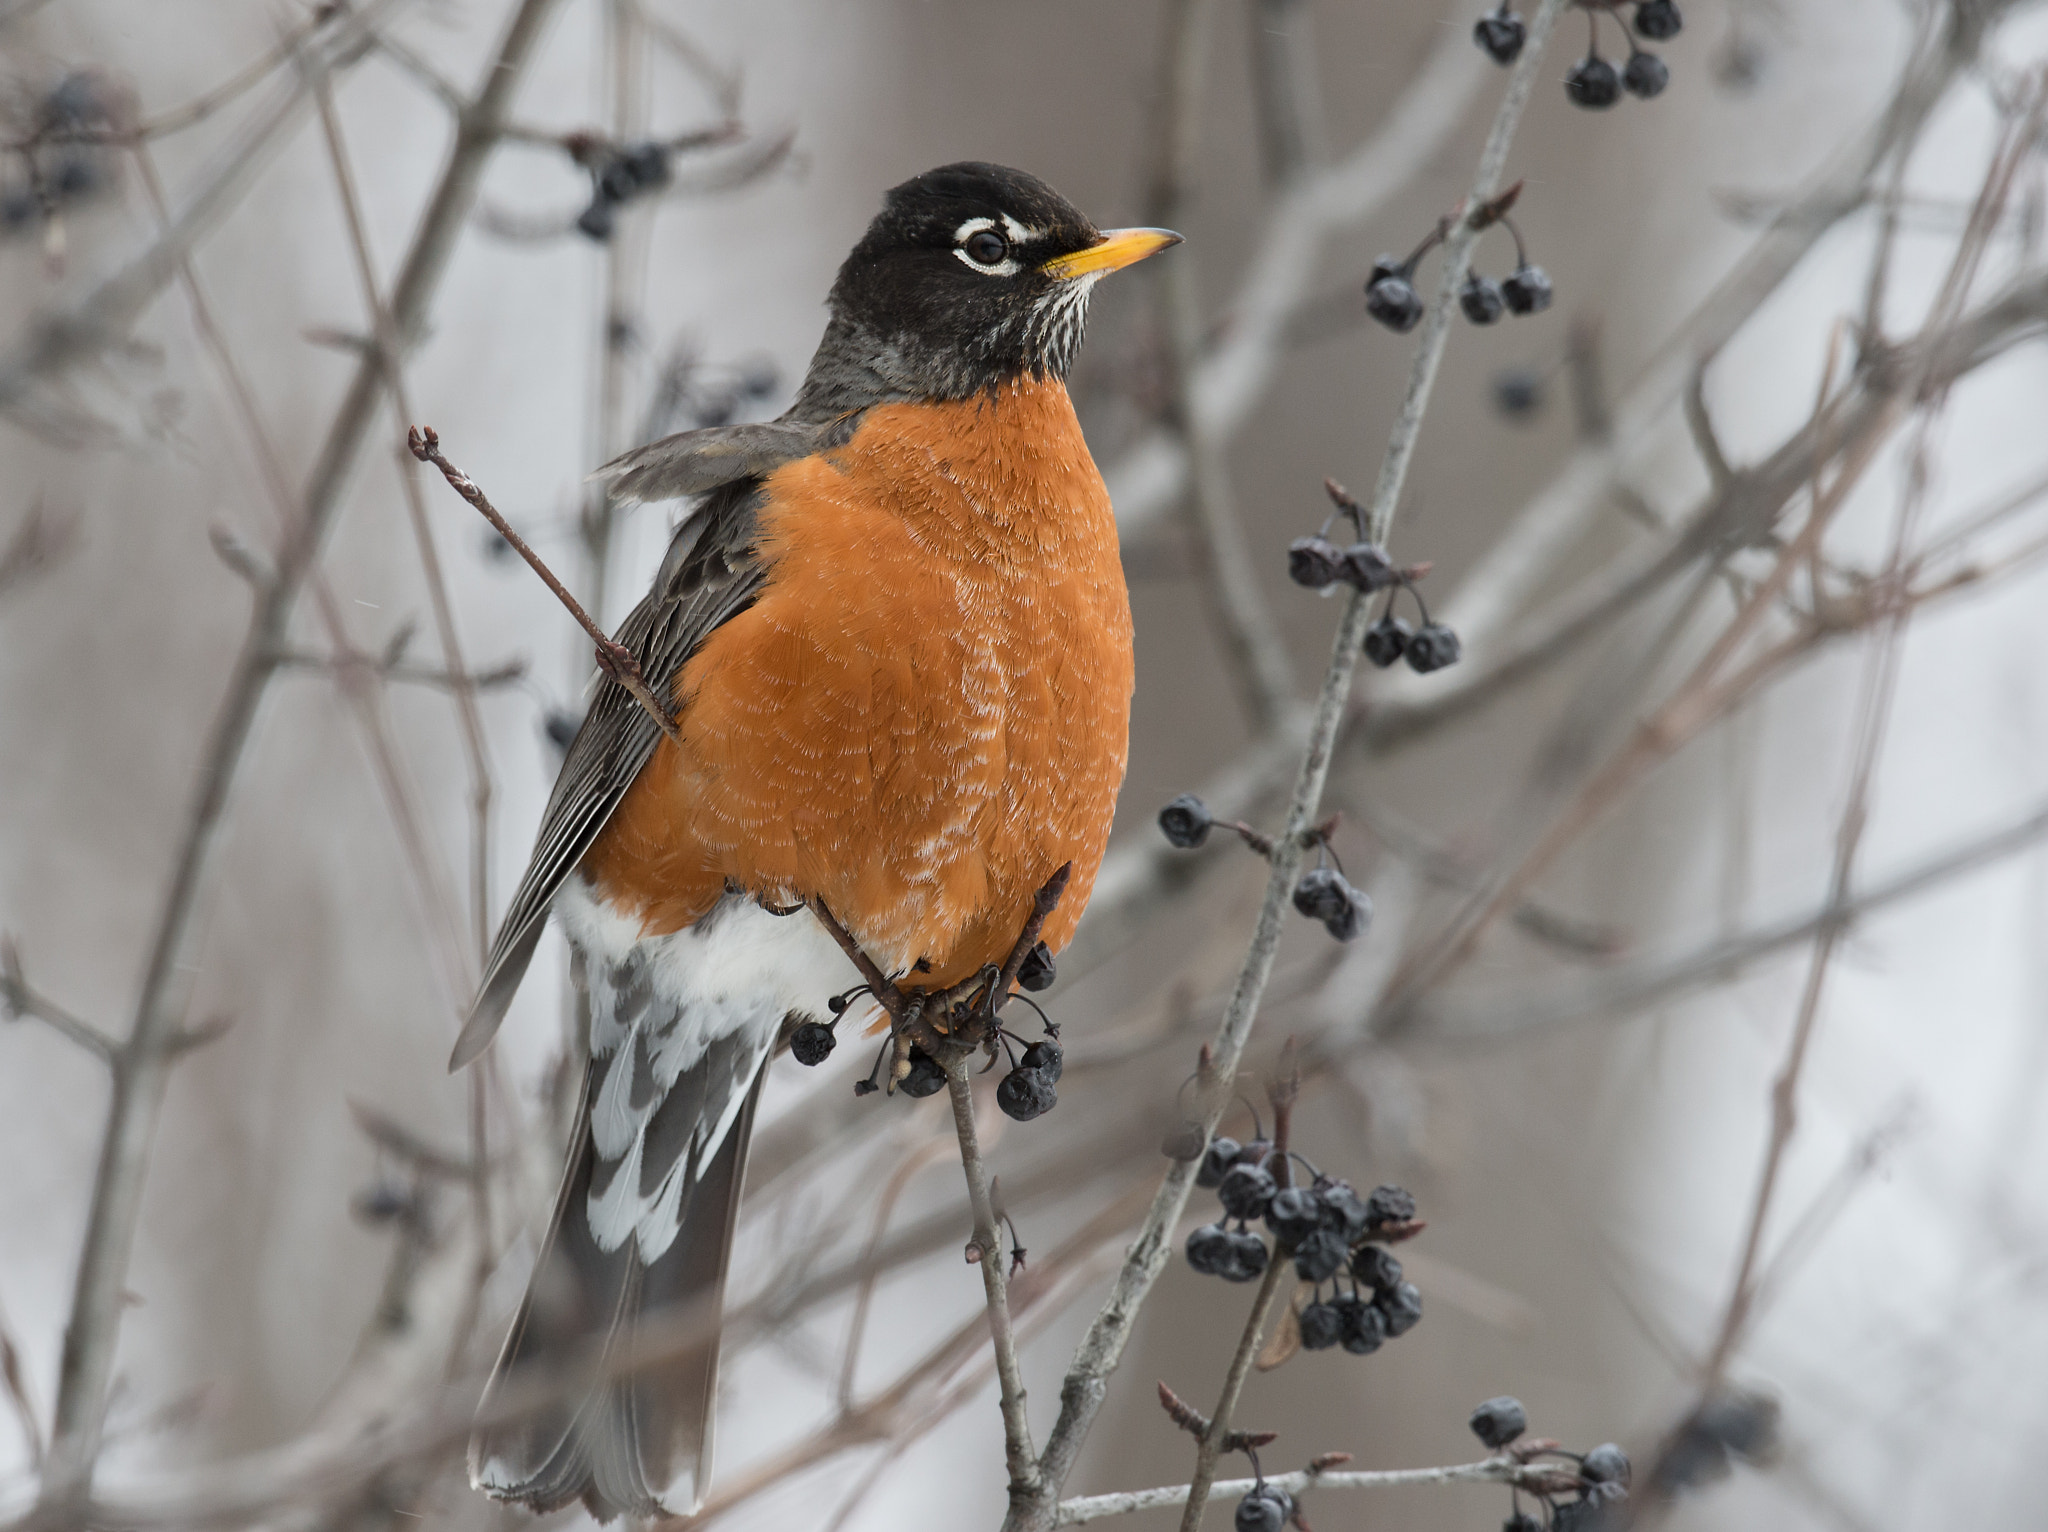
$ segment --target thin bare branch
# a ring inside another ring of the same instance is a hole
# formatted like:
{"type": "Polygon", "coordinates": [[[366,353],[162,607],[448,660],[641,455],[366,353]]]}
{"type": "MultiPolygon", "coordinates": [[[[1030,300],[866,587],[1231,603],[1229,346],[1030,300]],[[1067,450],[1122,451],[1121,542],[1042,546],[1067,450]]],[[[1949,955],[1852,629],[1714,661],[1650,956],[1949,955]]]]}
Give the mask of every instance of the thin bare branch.
{"type": "Polygon", "coordinates": [[[0,1006],[9,1020],[32,1019],[42,1021],[70,1041],[109,1065],[117,1064],[118,1044],[102,1030],[32,988],[27,982],[16,945],[11,939],[0,938],[0,1006]]]}

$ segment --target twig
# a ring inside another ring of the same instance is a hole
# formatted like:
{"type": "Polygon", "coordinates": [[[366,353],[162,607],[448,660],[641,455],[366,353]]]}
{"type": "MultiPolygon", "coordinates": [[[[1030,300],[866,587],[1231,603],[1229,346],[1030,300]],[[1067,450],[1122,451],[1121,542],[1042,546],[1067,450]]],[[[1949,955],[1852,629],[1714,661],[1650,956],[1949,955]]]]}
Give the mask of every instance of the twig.
{"type": "MultiPolygon", "coordinates": [[[[1509,1484],[1534,1491],[1559,1489],[1559,1470],[1539,1464],[1526,1464],[1505,1456],[1460,1465],[1402,1470],[1316,1472],[1312,1469],[1266,1476],[1262,1482],[1298,1495],[1307,1490],[1347,1490],[1472,1483],[1509,1484]]],[[[1059,1503],[1052,1526],[1078,1525],[1111,1517],[1182,1505],[1188,1502],[1191,1485],[1173,1486],[1079,1497],[1059,1503]]],[[[1216,1497],[1243,1496],[1261,1480],[1239,1479],[1213,1483],[1210,1493],[1216,1497]]]]}
{"type": "Polygon", "coordinates": [[[407,444],[414,457],[438,468],[453,489],[476,508],[526,561],[595,643],[599,667],[619,683],[659,726],[671,742],[681,744],[675,720],[649,689],[633,652],[606,635],[543,561],[496,509],[478,485],[456,467],[440,452],[438,434],[433,428],[411,428],[407,444]]]}
{"type": "MultiPolygon", "coordinates": [[[[1259,581],[1257,566],[1236,507],[1224,455],[1196,412],[1193,388],[1205,331],[1197,269],[1187,250],[1180,250],[1160,273],[1172,429],[1178,433],[1190,466],[1187,504],[1197,559],[1226,660],[1254,735],[1267,733],[1299,708],[1293,663],[1259,581]]],[[[1217,0],[1171,0],[1166,9],[1154,178],[1147,221],[1168,228],[1182,221],[1197,172],[1204,81],[1217,0]]]]}
{"type": "Polygon", "coordinates": [[[21,966],[18,950],[11,939],[0,938],[0,1007],[10,1021],[30,1018],[41,1021],[78,1046],[110,1065],[116,1062],[119,1045],[103,1031],[33,989],[27,982],[21,966]]]}
{"type": "MultiPolygon", "coordinates": [[[[1303,856],[1301,835],[1315,822],[1372,603],[1364,592],[1354,592],[1344,614],[1314,713],[1283,831],[1277,844],[1254,936],[1210,1049],[1201,1130],[1206,1140],[1227,1105],[1228,1091],[1273,967],[1288,900],[1303,856]]],[[[1056,1497],[1079,1453],[1140,1309],[1170,1252],[1169,1240],[1194,1183],[1194,1161],[1172,1163],[1110,1295],[1078,1349],[1062,1388],[1062,1410],[1040,1459],[1040,1493],[1024,1502],[1013,1499],[1004,1532],[1043,1532],[1054,1524],[1056,1497]]],[[[1470,253],[1472,235],[1460,223],[1414,359],[1407,399],[1395,426],[1368,518],[1369,536],[1384,544],[1449,328],[1449,312],[1470,253]]],[[[1542,0],[1531,19],[1527,41],[1485,145],[1468,206],[1481,206],[1499,187],[1510,143],[1562,0],[1542,0]]]]}
{"type": "Polygon", "coordinates": [[[1002,1258],[1001,1235],[977,1136],[970,1073],[972,1053],[963,1048],[953,1050],[944,1067],[974,1220],[974,1232],[970,1255],[980,1267],[985,1290],[988,1324],[993,1344],[1012,1504],[1035,1494],[1039,1478],[1013,1324],[1008,1303],[1008,1263],[1002,1258]]]}
{"type": "MultiPolygon", "coordinates": [[[[196,798],[184,826],[109,1111],[65,1337],[50,1451],[38,1507],[57,1526],[77,1525],[90,1492],[123,1304],[122,1297],[147,1166],[190,983],[202,894],[210,880],[226,810],[264,692],[275,671],[292,607],[366,436],[382,389],[382,365],[366,357],[334,419],[311,478],[300,523],[286,543],[273,582],[259,593],[249,630],[203,755],[196,798]]],[[[520,0],[424,212],[395,288],[392,309],[405,341],[417,338],[469,210],[498,124],[557,0],[520,0]]],[[[106,322],[124,325],[175,271],[178,257],[241,185],[239,173],[220,177],[144,260],[100,290],[112,293],[106,322]]],[[[61,352],[40,345],[27,360],[0,367],[0,409],[61,352]]],[[[383,9],[374,5],[354,14],[342,33],[358,37],[383,9]]],[[[250,146],[239,158],[253,162],[258,149],[250,146]]],[[[84,312],[102,320],[90,299],[84,312]]]]}

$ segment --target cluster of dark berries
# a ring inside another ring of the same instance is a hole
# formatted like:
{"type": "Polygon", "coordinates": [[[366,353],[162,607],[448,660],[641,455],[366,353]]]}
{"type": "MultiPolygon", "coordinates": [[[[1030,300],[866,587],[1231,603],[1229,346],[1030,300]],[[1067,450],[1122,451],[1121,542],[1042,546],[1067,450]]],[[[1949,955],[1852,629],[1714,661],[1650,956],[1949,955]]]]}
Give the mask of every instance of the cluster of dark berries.
{"type": "Polygon", "coordinates": [[[1297,1508],[1293,1495],[1282,1487],[1265,1481],[1262,1474],[1237,1506],[1234,1516],[1234,1532],[1280,1532],[1291,1522],[1296,1522],[1297,1508]]]}
{"type": "MultiPolygon", "coordinates": [[[[1056,1086],[1063,1072],[1063,1054],[1055,1025],[1045,1022],[1046,1037],[1026,1045],[996,1090],[997,1103],[1006,1116],[1027,1122],[1050,1111],[1057,1103],[1056,1086]]],[[[793,1056],[800,1065],[813,1068],[828,1059],[836,1045],[836,1025],[854,999],[869,992],[865,985],[827,999],[833,1022],[803,1021],[791,1031],[788,1042],[793,1056]]],[[[913,1044],[908,1051],[908,1072],[892,1084],[895,1091],[916,1100],[931,1096],[946,1086],[945,1068],[924,1049],[913,1044]]],[[[1040,941],[1019,965],[1017,980],[1023,990],[1035,992],[1048,988],[1056,978],[1056,964],[1048,946],[1040,941]]],[[[894,1037],[886,1039],[870,1075],[854,1085],[857,1096],[880,1090],[877,1078],[885,1062],[894,1056],[894,1037]]],[[[994,1031],[1007,1051],[1012,1035],[998,1028],[994,1031]]]]}
{"type": "Polygon", "coordinates": [[[0,187],[0,234],[25,234],[67,206],[91,199],[114,184],[114,163],[104,141],[116,130],[114,101],[99,76],[80,70],[64,76],[46,93],[27,104],[18,162],[26,172],[23,179],[0,187]]]}
{"type": "Polygon", "coordinates": [[[1343,486],[1326,479],[1325,486],[1336,507],[1317,534],[1295,540],[1289,547],[1289,574],[1297,584],[1320,589],[1342,581],[1364,592],[1387,590],[1387,605],[1379,620],[1369,629],[1364,642],[1364,653],[1373,664],[1384,669],[1405,658],[1414,671],[1426,674],[1454,663],[1461,657],[1461,643],[1451,627],[1432,622],[1416,583],[1416,571],[1395,568],[1384,549],[1363,539],[1363,510],[1343,486]],[[1326,535],[1338,514],[1348,516],[1361,540],[1341,550],[1326,535]],[[1415,601],[1421,624],[1415,627],[1392,615],[1395,598],[1405,589],[1415,601]]]}
{"type": "MultiPolygon", "coordinates": [[[[1515,270],[1498,282],[1474,270],[1468,273],[1457,293],[1460,310],[1470,322],[1483,326],[1493,325],[1506,314],[1531,315],[1551,307],[1555,288],[1544,269],[1528,261],[1525,246],[1507,211],[1520,192],[1520,182],[1471,216],[1479,230],[1497,222],[1507,228],[1514,241],[1516,256],[1515,270]]],[[[1424,305],[1413,279],[1420,262],[1429,251],[1445,240],[1453,224],[1446,219],[1404,261],[1388,254],[1376,259],[1366,285],[1366,308],[1372,318],[1400,334],[1412,330],[1424,314],[1424,305]]]]}
{"type": "Polygon", "coordinates": [[[1422,1315],[1421,1296],[1384,1245],[1414,1232],[1415,1199],[1400,1187],[1382,1186],[1363,1198],[1347,1183],[1313,1172],[1310,1186],[1283,1185],[1277,1172],[1286,1170],[1272,1144],[1260,1138],[1246,1144],[1218,1135],[1204,1152],[1196,1177],[1197,1185],[1216,1190],[1223,1217],[1191,1232],[1185,1245],[1188,1262],[1198,1272],[1240,1282],[1263,1276],[1273,1255],[1292,1259],[1298,1278],[1313,1285],[1312,1301],[1300,1312],[1303,1346],[1319,1350],[1338,1345],[1362,1355],[1412,1328],[1422,1315]],[[1261,1220],[1276,1242],[1273,1251],[1249,1225],[1261,1220]],[[1331,1283],[1331,1299],[1321,1297],[1322,1284],[1331,1283]]]}
{"type": "Polygon", "coordinates": [[[1489,1450],[1510,1453],[1525,1462],[1535,1457],[1557,1457],[1575,1465],[1576,1495],[1564,1500],[1547,1492],[1540,1496],[1546,1519],[1540,1521],[1521,1508],[1520,1491],[1515,1491],[1510,1517],[1504,1522],[1502,1532],[1591,1532],[1609,1524],[1608,1510],[1626,1498],[1632,1473],[1629,1457],[1617,1444],[1605,1443],[1581,1455],[1564,1451],[1551,1442],[1532,1442],[1517,1450],[1514,1445],[1528,1429],[1525,1407],[1512,1396],[1500,1396],[1485,1401],[1474,1410],[1468,1422],[1472,1431],[1489,1450]]]}
{"type": "Polygon", "coordinates": [[[618,207],[667,185],[671,177],[669,145],[654,140],[620,145],[591,137],[572,139],[569,152],[591,174],[592,200],[576,220],[576,227],[589,238],[601,243],[609,240],[614,230],[618,207]]]}
{"type": "Polygon", "coordinates": [[[1737,1390],[1724,1390],[1707,1399],[1683,1424],[1655,1462],[1655,1477],[1660,1488],[1670,1493],[1720,1479],[1730,1471],[1732,1459],[1761,1466],[1775,1460],[1779,1447],[1780,1408],[1775,1400],[1765,1395],[1737,1390]]]}
{"type": "Polygon", "coordinates": [[[1640,47],[1637,39],[1664,40],[1678,34],[1683,22],[1674,0],[1641,0],[1635,7],[1632,24],[1622,26],[1628,49],[1627,62],[1619,69],[1599,53],[1597,16],[1588,8],[1590,42],[1587,55],[1574,65],[1566,77],[1566,91],[1571,102],[1590,110],[1604,110],[1616,104],[1624,91],[1646,101],[1661,94],[1669,83],[1669,69],[1660,57],[1640,47]]]}
{"type": "MultiPolygon", "coordinates": [[[[1325,865],[1326,859],[1331,860],[1326,827],[1312,832],[1318,852],[1318,864],[1301,875],[1293,891],[1291,899],[1298,913],[1321,922],[1332,936],[1341,941],[1351,941],[1364,932],[1373,916],[1370,898],[1350,884],[1339,867],[1325,865]]],[[[1179,849],[1194,849],[1203,845],[1218,822],[1199,796],[1185,792],[1168,803],[1158,814],[1159,827],[1170,844],[1179,849]]],[[[1244,825],[1232,822],[1226,826],[1263,854],[1270,853],[1271,841],[1244,825]]]]}

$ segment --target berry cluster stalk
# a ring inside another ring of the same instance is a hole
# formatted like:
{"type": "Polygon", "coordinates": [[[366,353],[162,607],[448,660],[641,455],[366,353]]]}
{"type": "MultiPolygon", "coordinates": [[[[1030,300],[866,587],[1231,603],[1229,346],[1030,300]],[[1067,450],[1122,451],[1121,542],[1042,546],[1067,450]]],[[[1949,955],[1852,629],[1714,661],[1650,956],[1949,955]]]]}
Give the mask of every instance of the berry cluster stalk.
{"type": "MultiPolygon", "coordinates": [[[[1316,822],[1337,733],[1346,711],[1364,634],[1371,621],[1371,600],[1355,591],[1347,605],[1315,708],[1286,823],[1273,851],[1271,873],[1253,938],[1209,1053],[1215,1087],[1205,1092],[1202,1131],[1206,1140],[1229,1103],[1228,1082],[1233,1079],[1274,962],[1292,890],[1304,854],[1301,834],[1316,822]]],[[[1058,1492],[1079,1454],[1144,1301],[1171,1253],[1173,1235],[1193,1186],[1196,1161],[1173,1162],[1102,1310],[1090,1326],[1063,1384],[1061,1412],[1039,1462],[1037,1493],[1030,1497],[1014,1496],[1004,1532],[1048,1532],[1056,1524],[1058,1492]]],[[[1424,321],[1407,391],[1368,511],[1367,538],[1385,544],[1449,332],[1450,312],[1467,269],[1476,233],[1461,218],[1448,246],[1439,287],[1424,321]]],[[[1544,42],[1565,0],[1542,0],[1530,22],[1529,38],[1491,127],[1466,207],[1477,207],[1496,194],[1501,182],[1510,145],[1535,79],[1544,42]]]]}

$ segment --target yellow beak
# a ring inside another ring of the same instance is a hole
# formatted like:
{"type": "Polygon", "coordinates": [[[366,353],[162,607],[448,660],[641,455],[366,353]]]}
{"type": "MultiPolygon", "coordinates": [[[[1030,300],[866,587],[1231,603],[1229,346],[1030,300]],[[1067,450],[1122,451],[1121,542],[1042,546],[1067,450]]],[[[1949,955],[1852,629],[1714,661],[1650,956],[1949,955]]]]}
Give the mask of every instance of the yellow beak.
{"type": "Polygon", "coordinates": [[[1070,279],[1093,273],[1114,271],[1135,263],[1182,241],[1182,236],[1171,231],[1153,228],[1131,228],[1107,231],[1098,243],[1081,250],[1052,258],[1042,263],[1038,269],[1057,279],[1070,279]]]}

